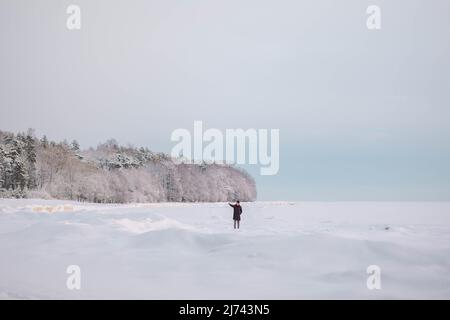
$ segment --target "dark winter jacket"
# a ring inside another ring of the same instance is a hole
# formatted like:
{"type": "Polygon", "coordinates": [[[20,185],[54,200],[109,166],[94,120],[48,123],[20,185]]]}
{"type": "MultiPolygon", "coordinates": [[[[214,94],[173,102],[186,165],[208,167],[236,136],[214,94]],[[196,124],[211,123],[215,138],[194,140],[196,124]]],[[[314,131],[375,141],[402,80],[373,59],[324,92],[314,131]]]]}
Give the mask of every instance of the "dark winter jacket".
{"type": "Polygon", "coordinates": [[[242,213],[242,207],[239,205],[228,204],[234,209],[233,214],[233,220],[240,220],[240,216],[242,213]]]}

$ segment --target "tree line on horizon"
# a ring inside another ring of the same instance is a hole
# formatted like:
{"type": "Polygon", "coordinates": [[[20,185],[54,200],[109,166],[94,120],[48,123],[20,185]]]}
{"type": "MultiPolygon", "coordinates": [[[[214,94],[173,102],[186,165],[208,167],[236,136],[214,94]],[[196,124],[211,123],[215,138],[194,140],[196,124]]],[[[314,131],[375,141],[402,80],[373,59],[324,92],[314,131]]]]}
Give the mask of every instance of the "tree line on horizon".
{"type": "Polygon", "coordinates": [[[121,146],[113,139],[83,151],[75,139],[72,143],[49,141],[45,135],[38,139],[31,129],[24,133],[0,132],[0,198],[33,198],[73,200],[100,203],[159,202],[216,202],[240,200],[245,201],[256,201],[256,187],[254,179],[245,171],[230,165],[204,162],[199,164],[175,159],[164,153],[156,153],[146,148],[137,148],[133,146],[121,146]]]}

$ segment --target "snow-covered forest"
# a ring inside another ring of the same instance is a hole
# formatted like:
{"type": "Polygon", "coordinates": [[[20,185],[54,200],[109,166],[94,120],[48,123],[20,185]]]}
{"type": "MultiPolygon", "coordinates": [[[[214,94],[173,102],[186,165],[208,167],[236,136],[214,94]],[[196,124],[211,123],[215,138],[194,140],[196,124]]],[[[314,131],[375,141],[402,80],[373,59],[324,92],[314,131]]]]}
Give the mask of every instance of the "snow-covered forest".
{"type": "Polygon", "coordinates": [[[197,164],[172,158],[163,153],[155,153],[146,148],[136,148],[132,146],[121,146],[113,139],[88,150],[80,150],[77,140],[70,143],[49,141],[45,136],[37,138],[32,129],[27,132],[15,134],[0,131],[0,198],[29,198],[62,199],[103,203],[156,202],[210,202],[239,200],[252,201],[256,199],[256,187],[253,178],[243,170],[229,165],[210,163],[197,164]]]}

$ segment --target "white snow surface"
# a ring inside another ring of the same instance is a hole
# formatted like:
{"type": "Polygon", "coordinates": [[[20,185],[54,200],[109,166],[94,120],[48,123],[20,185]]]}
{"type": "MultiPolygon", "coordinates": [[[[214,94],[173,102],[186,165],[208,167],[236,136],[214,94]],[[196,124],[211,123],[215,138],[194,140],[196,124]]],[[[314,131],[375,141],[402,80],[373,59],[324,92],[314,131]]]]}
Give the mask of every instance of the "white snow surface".
{"type": "Polygon", "coordinates": [[[225,203],[182,204],[178,203],[109,205],[86,204],[67,201],[37,200],[12,200],[0,199],[0,299],[322,299],[450,299],[450,202],[264,202],[244,203],[240,230],[232,230],[232,209],[225,203]],[[369,265],[378,265],[381,269],[381,290],[369,290],[365,284],[369,275],[365,272],[369,265]],[[69,290],[65,284],[69,275],[66,271],[69,265],[78,265],[81,269],[81,290],[69,290]]]}

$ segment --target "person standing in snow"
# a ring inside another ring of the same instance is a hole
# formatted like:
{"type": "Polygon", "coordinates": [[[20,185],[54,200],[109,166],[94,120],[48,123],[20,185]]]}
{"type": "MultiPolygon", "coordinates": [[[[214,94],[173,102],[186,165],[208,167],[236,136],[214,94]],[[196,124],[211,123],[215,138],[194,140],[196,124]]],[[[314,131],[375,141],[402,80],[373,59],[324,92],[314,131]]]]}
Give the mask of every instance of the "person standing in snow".
{"type": "Polygon", "coordinates": [[[233,211],[234,229],[236,229],[236,226],[239,230],[240,221],[240,217],[242,213],[242,208],[240,204],[240,201],[236,201],[236,204],[227,203],[234,209],[233,211]]]}

